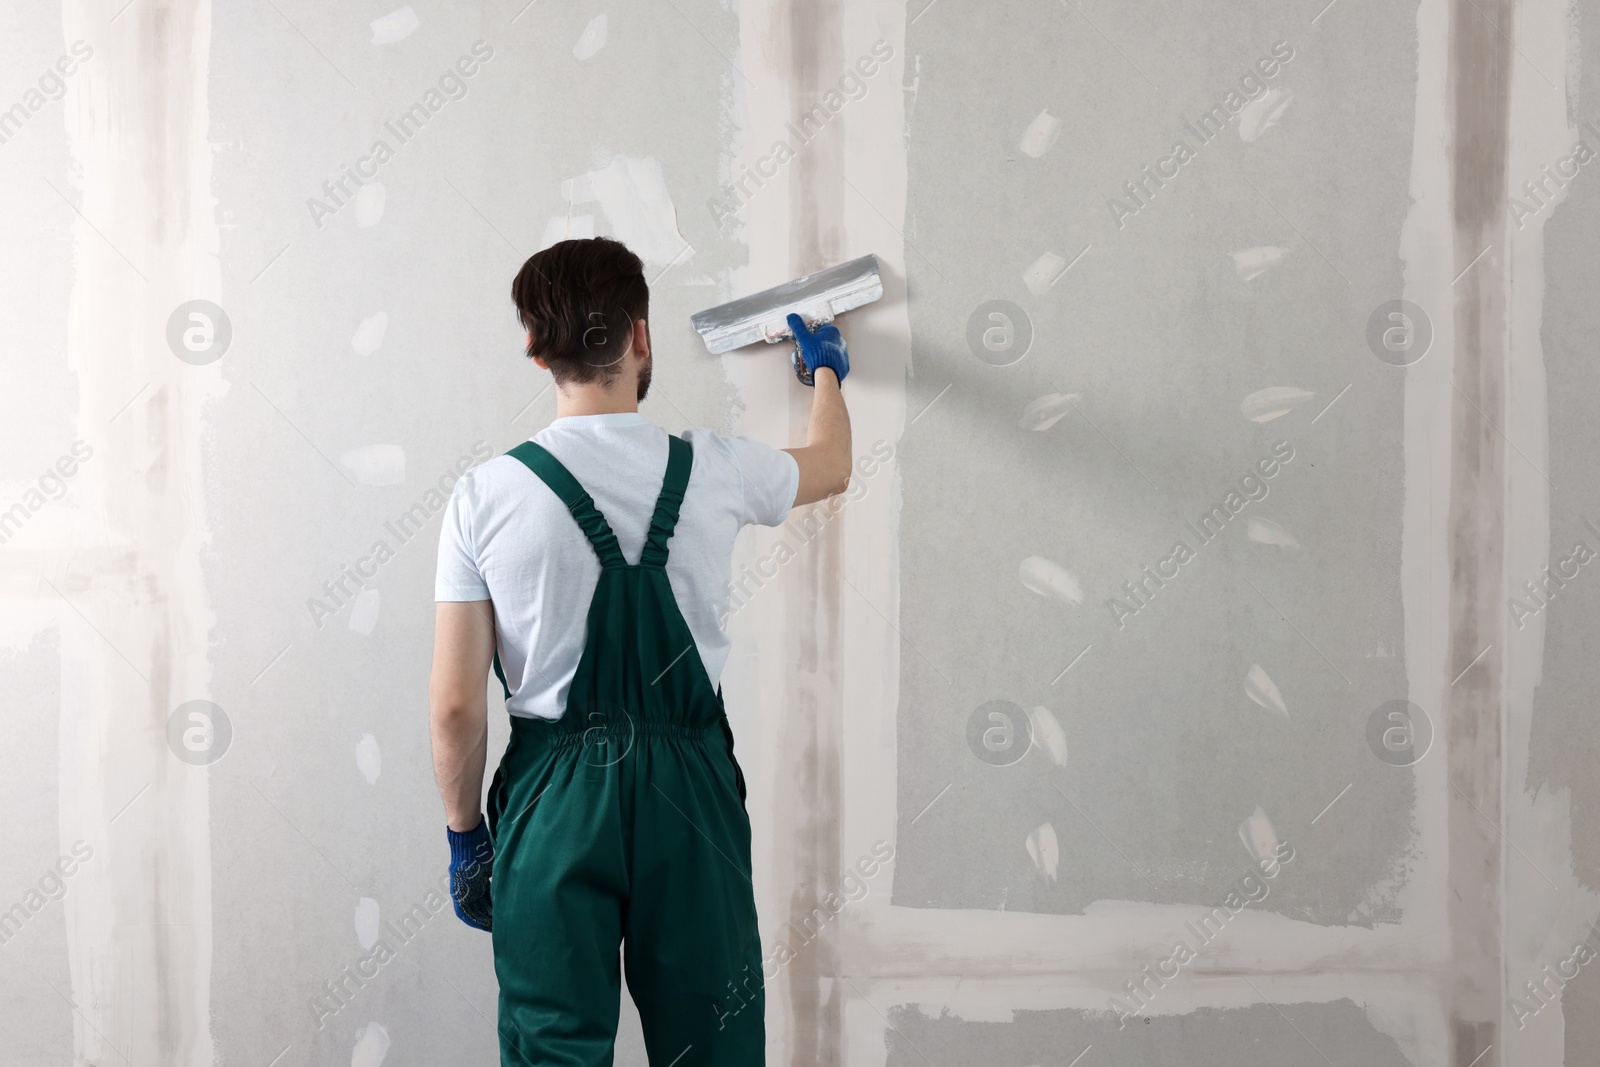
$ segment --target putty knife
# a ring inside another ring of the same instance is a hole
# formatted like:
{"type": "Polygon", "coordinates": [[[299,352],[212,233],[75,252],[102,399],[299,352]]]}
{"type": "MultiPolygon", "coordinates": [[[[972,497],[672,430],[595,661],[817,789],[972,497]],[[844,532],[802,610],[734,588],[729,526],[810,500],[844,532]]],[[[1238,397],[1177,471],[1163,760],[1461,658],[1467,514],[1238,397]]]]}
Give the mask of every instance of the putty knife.
{"type": "MultiPolygon", "coordinates": [[[[691,315],[692,324],[702,337],[710,353],[718,354],[761,341],[775,343],[793,336],[786,320],[788,313],[799,314],[810,326],[831,321],[838,315],[877,300],[884,294],[876,256],[870,254],[691,315]]],[[[796,347],[789,355],[798,379],[810,385],[810,377],[796,347]]]]}

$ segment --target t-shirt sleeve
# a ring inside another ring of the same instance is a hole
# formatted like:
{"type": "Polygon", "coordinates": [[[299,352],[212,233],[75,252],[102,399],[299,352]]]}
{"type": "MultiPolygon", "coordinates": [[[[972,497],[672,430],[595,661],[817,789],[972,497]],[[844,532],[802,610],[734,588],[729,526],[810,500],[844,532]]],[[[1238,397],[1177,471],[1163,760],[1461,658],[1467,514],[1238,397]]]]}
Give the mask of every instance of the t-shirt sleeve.
{"type": "Polygon", "coordinates": [[[706,434],[731,463],[739,475],[742,499],[741,524],[781,525],[792,509],[798,488],[799,478],[798,464],[792,455],[753,438],[733,435],[706,434]]]}
{"type": "Polygon", "coordinates": [[[435,589],[436,601],[458,602],[490,599],[488,589],[479,570],[474,551],[471,526],[473,498],[468,477],[457,480],[443,517],[438,552],[435,589]]]}

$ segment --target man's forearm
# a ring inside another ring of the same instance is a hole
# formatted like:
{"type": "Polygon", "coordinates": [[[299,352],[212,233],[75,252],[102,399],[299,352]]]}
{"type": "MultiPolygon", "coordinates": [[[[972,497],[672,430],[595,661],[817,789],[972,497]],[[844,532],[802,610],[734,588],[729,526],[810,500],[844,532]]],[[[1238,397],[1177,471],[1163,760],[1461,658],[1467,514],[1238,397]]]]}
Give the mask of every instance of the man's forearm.
{"type": "Polygon", "coordinates": [[[480,709],[446,712],[436,707],[430,717],[431,734],[436,778],[446,810],[448,827],[460,833],[470,830],[479,823],[487,747],[487,704],[480,709]]]}
{"type": "Polygon", "coordinates": [[[446,810],[448,826],[459,833],[471,830],[478,822],[486,757],[487,725],[487,681],[495,650],[495,628],[492,602],[487,600],[471,602],[442,601],[437,604],[433,665],[429,683],[430,727],[436,778],[446,810]]]}
{"type": "Polygon", "coordinates": [[[815,374],[812,409],[808,425],[807,447],[814,448],[828,456],[830,470],[836,475],[840,492],[847,486],[852,463],[852,445],[850,421],[838,379],[831,369],[819,367],[815,374]]]}

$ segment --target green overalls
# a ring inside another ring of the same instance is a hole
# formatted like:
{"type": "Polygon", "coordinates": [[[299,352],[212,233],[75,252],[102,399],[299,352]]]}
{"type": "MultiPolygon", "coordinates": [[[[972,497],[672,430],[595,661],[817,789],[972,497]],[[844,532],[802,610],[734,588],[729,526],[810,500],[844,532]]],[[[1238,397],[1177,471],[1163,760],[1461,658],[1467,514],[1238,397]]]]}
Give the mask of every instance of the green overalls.
{"type": "Polygon", "coordinates": [[[587,619],[587,642],[559,721],[513,716],[510,741],[490,788],[487,817],[494,843],[492,940],[498,982],[502,1067],[610,1067],[620,1005],[618,948],[625,943],[627,985],[640,1014],[651,1067],[764,1067],[764,995],[743,775],[733,755],[732,731],[672,592],[665,567],[692,461],[692,447],[673,436],[664,481],[639,563],[627,564],[606,521],[577,480],[547,451],[530,440],[510,451],[561,498],[593,546],[602,569],[587,619]]]}

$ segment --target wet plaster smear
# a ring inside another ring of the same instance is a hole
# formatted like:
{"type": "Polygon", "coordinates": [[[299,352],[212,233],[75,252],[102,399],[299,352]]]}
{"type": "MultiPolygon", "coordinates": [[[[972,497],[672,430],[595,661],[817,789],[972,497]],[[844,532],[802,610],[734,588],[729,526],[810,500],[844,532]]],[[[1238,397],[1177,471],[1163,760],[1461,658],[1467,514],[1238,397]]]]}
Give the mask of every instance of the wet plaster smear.
{"type": "MultiPolygon", "coordinates": [[[[0,145],[8,203],[0,261],[22,314],[0,321],[11,405],[0,423],[0,508],[24,505],[0,546],[1,652],[13,741],[0,757],[9,822],[0,907],[19,906],[0,946],[0,1061],[138,1065],[427,1063],[493,1056],[494,981],[485,943],[437,908],[443,857],[423,726],[437,484],[545,426],[554,410],[520,364],[502,291],[523,256],[561,236],[614,233],[646,254],[661,367],[645,412],[673,429],[709,423],[789,446],[804,440],[807,403],[778,352],[704,356],[686,322],[689,312],[872,251],[884,266],[885,299],[847,317],[857,469],[849,497],[741,540],[726,694],[749,780],[772,1064],[1345,1064],[1551,1067],[1600,1059],[1600,821],[1591,622],[1600,608],[1595,268],[1596,0],[1544,7],[1493,0],[1130,8],[1113,4],[789,2],[218,8],[198,2],[70,3],[20,18],[1,48],[28,120],[0,145]],[[353,195],[320,191],[465,55],[476,69],[353,195]],[[234,348],[211,365],[176,360],[165,337],[172,308],[198,298],[229,309],[234,348]],[[227,708],[232,750],[207,766],[174,755],[172,712],[195,699],[227,708]],[[35,105],[22,94],[80,40],[92,51],[35,105]],[[377,539],[390,547],[375,578],[337,588],[377,539]],[[1406,759],[1386,744],[1398,720],[1418,743],[1406,759]]],[[[625,1007],[618,1063],[644,1063],[635,1017],[625,1007]]]]}

